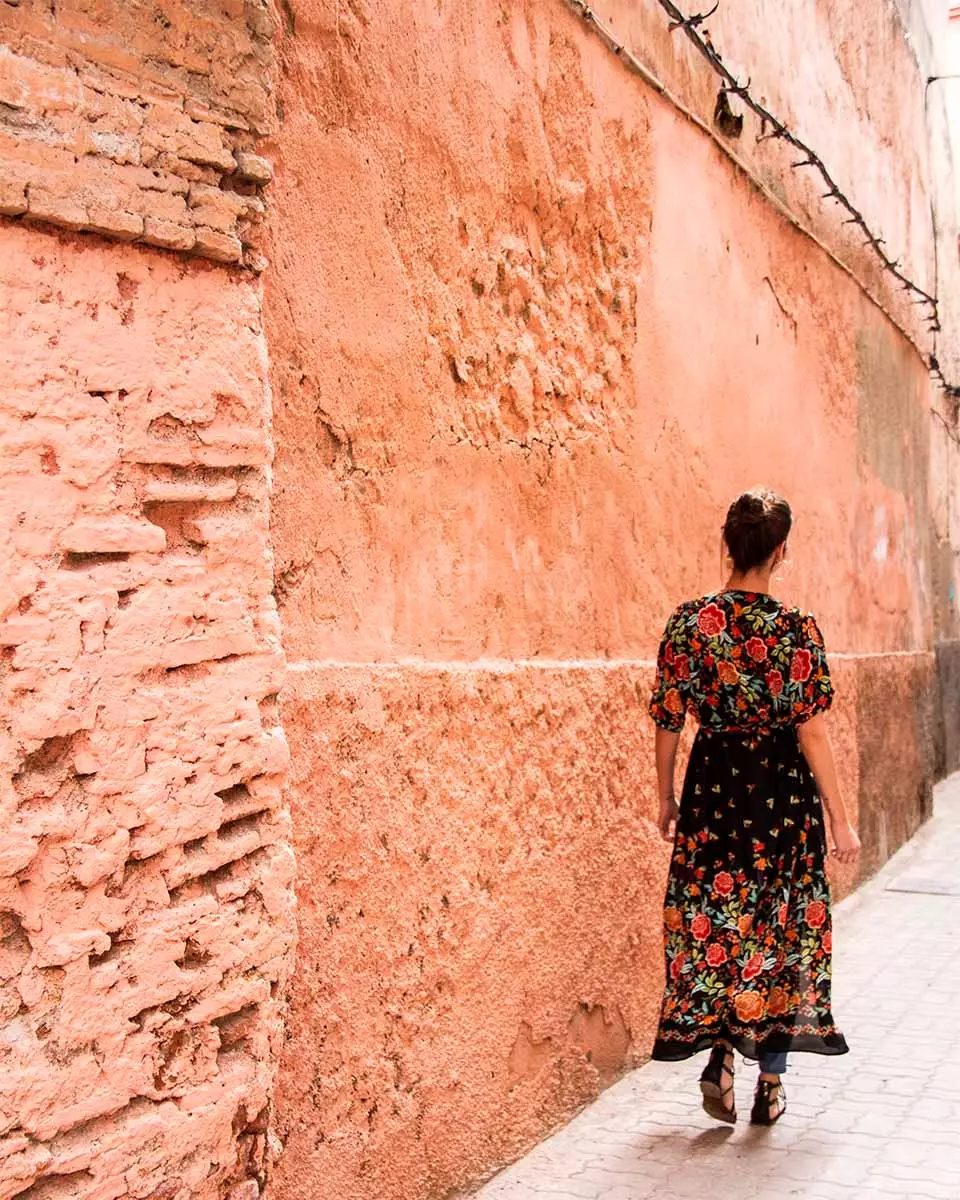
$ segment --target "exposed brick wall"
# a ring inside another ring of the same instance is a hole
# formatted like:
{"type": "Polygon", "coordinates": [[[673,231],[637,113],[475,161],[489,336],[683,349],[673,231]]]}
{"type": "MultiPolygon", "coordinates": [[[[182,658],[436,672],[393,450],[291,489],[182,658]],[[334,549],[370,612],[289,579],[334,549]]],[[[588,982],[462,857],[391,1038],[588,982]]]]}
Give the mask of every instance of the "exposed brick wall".
{"type": "Polygon", "coordinates": [[[283,986],[293,946],[292,858],[279,784],[288,759],[275,702],[283,671],[268,549],[269,404],[257,282],[164,254],[8,224],[0,230],[0,614],[0,769],[3,834],[0,852],[0,1198],[220,1197],[249,1200],[257,1196],[270,1160],[267,1123],[283,986]]]}
{"type": "Polygon", "coordinates": [[[279,786],[288,758],[275,703],[284,673],[267,536],[272,447],[259,288],[254,280],[183,260],[182,253],[258,269],[257,227],[272,169],[256,152],[256,138],[269,128],[272,23],[264,0],[142,3],[115,0],[0,1],[0,217],[0,374],[0,788],[0,1200],[223,1197],[256,1200],[272,1159],[268,1125],[283,987],[293,950],[293,862],[279,786]]]}
{"type": "Polygon", "coordinates": [[[273,25],[264,0],[233,0],[214,6],[179,0],[159,4],[105,0],[1,0],[0,5],[0,214],[196,254],[226,263],[260,267],[256,230],[263,211],[262,189],[272,176],[269,164],[255,153],[256,136],[269,127],[269,87],[273,25]]]}

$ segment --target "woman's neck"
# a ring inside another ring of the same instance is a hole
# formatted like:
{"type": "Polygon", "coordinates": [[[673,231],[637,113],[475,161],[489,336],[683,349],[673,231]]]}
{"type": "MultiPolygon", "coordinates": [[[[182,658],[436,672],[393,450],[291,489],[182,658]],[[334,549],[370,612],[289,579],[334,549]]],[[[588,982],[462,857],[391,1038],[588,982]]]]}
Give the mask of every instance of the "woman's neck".
{"type": "Polygon", "coordinates": [[[772,572],[771,570],[756,569],[744,572],[733,571],[728,579],[725,590],[736,590],[761,594],[769,594],[772,572]]]}

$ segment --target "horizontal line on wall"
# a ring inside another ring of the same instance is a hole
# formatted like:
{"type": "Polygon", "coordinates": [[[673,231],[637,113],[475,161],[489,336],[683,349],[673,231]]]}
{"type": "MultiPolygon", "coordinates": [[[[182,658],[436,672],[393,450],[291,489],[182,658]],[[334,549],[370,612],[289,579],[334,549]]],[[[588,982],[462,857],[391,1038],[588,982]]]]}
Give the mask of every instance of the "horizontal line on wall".
{"type": "Polygon", "coordinates": [[[494,673],[503,673],[530,668],[545,670],[609,670],[628,668],[653,670],[656,665],[654,660],[620,659],[550,659],[546,658],[516,659],[431,660],[416,658],[403,658],[392,660],[349,661],[341,660],[302,660],[288,663],[288,670],[297,674],[333,669],[410,669],[428,672],[465,672],[484,671],[494,673]]]}
{"type": "MultiPolygon", "coordinates": [[[[510,659],[430,660],[418,658],[399,658],[401,659],[359,661],[330,659],[318,660],[301,660],[287,663],[290,673],[301,674],[339,669],[360,670],[381,670],[406,669],[427,672],[470,673],[474,672],[505,673],[528,669],[551,671],[602,670],[610,671],[620,669],[653,670],[656,665],[655,660],[639,659],[608,659],[604,658],[574,659],[524,658],[510,659]]],[[[934,657],[934,651],[925,649],[866,652],[840,652],[828,653],[828,660],[852,661],[876,659],[934,657]]]]}
{"type": "Polygon", "coordinates": [[[900,650],[865,652],[827,652],[828,661],[839,660],[861,660],[895,658],[935,657],[934,649],[919,649],[917,650],[900,650]]]}

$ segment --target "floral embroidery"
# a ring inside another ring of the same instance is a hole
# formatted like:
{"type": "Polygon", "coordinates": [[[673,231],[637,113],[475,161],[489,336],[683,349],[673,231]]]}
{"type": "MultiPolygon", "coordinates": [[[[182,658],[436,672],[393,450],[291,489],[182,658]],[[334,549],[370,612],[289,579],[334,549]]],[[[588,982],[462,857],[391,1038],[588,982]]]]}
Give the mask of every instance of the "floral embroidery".
{"type": "Polygon", "coordinates": [[[746,641],[746,650],[750,657],[755,661],[760,662],[765,660],[767,656],[767,648],[762,638],[755,636],[746,641]]]}
{"type": "Polygon", "coordinates": [[[827,909],[825,903],[821,900],[813,900],[807,906],[805,916],[806,924],[813,929],[818,929],[822,927],[827,917],[827,909]]]}
{"type": "Polygon", "coordinates": [[[801,722],[832,704],[833,691],[820,631],[813,616],[784,606],[768,595],[730,591],[681,605],[670,618],[660,647],[656,687],[649,707],[656,724],[673,732],[682,729],[687,711],[693,714],[704,730],[736,729],[763,730],[801,722]]]}
{"type": "Polygon", "coordinates": [[[741,1021],[750,1022],[758,1020],[763,1014],[765,1008],[763,999],[759,993],[754,991],[738,992],[734,1000],[737,1016],[741,1021]]]}
{"type": "Polygon", "coordinates": [[[722,661],[717,664],[717,674],[721,682],[726,685],[732,686],[739,682],[740,675],[737,669],[732,663],[722,661]]]}
{"type": "Polygon", "coordinates": [[[715,875],[713,887],[716,892],[723,896],[730,895],[734,887],[734,878],[729,872],[723,871],[715,875]]]}
{"type": "Polygon", "coordinates": [[[787,1011],[789,1003],[789,999],[788,994],[785,989],[775,986],[769,990],[767,1005],[767,1014],[772,1017],[776,1017],[784,1015],[787,1011]]]}
{"type": "Polygon", "coordinates": [[[800,682],[807,680],[810,676],[812,667],[811,654],[809,650],[801,648],[795,651],[791,662],[790,675],[791,681],[800,682]]]}
{"type": "Polygon", "coordinates": [[[712,603],[704,606],[697,615],[697,625],[700,632],[709,637],[718,636],[726,627],[726,617],[723,610],[717,604],[712,603]]]}
{"type": "Polygon", "coordinates": [[[714,967],[720,966],[726,962],[728,957],[727,953],[723,946],[717,944],[713,944],[707,948],[706,961],[709,966],[714,967]]]}

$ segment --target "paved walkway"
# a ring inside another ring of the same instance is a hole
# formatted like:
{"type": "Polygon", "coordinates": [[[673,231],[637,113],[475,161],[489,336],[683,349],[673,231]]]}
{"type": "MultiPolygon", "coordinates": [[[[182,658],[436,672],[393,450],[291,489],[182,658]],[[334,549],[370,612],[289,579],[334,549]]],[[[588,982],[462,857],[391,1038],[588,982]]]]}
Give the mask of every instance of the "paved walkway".
{"type": "Polygon", "coordinates": [[[960,1200],[960,778],[959,774],[937,789],[934,820],[873,880],[836,910],[834,1008],[851,1046],[850,1054],[836,1059],[795,1056],[787,1080],[789,1112],[773,1129],[752,1128],[748,1122],[755,1068],[738,1061],[739,1124],[731,1128],[710,1121],[700,1109],[697,1080],[705,1058],[678,1064],[652,1063],[631,1073],[523,1160],[498,1175],[477,1194],[481,1200],[645,1200],[782,1200],[785,1196],[813,1200],[960,1200]]]}

